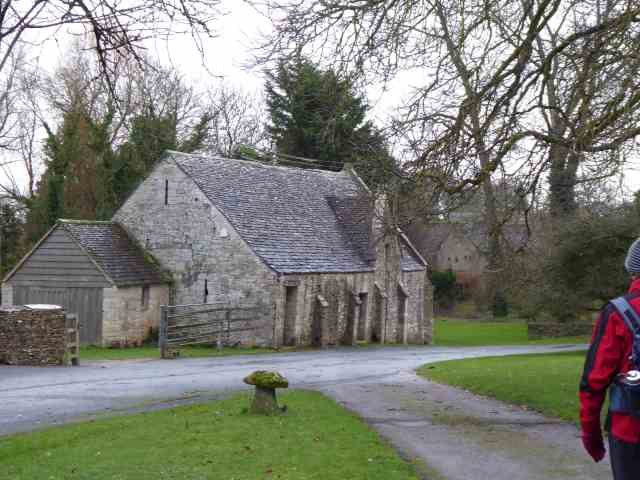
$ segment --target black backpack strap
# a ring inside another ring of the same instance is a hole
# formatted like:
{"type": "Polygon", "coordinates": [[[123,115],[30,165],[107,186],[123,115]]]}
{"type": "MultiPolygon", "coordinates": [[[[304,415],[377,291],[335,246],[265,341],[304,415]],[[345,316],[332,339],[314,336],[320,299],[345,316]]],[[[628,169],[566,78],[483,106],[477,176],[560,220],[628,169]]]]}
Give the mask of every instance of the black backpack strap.
{"type": "Polygon", "coordinates": [[[640,335],[640,318],[635,310],[624,297],[619,297],[612,300],[611,302],[620,314],[628,328],[630,329],[633,335],[640,335]]]}

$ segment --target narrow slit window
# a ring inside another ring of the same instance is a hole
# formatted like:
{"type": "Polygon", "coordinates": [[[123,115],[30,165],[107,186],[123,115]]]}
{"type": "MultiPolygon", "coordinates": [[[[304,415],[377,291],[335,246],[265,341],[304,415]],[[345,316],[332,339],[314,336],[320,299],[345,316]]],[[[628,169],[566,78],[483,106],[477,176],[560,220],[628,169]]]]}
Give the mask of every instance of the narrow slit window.
{"type": "Polygon", "coordinates": [[[169,182],[167,178],[165,181],[164,198],[164,205],[168,205],[168,186],[169,182]]]}
{"type": "Polygon", "coordinates": [[[149,306],[149,297],[150,289],[148,285],[144,286],[143,286],[142,290],[141,303],[141,307],[146,310],[149,306]]]}
{"type": "Polygon", "coordinates": [[[209,293],[208,288],[208,281],[209,280],[205,279],[204,284],[204,302],[202,303],[207,303],[209,293]]]}

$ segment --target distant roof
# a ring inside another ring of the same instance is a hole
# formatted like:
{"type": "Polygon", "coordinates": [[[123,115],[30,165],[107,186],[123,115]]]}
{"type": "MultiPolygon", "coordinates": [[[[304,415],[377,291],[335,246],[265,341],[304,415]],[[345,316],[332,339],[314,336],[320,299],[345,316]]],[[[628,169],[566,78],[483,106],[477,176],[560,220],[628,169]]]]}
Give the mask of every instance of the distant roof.
{"type": "MultiPolygon", "coordinates": [[[[374,267],[370,237],[370,213],[373,207],[370,194],[355,175],[346,171],[338,172],[267,165],[256,162],[170,152],[170,156],[185,173],[191,177],[208,198],[226,217],[251,248],[274,270],[282,273],[345,272],[372,271],[374,267]]],[[[424,265],[410,254],[411,259],[407,261],[407,269],[424,270],[424,265]]]]}
{"type": "Polygon", "coordinates": [[[152,258],[141,249],[130,237],[121,225],[115,222],[108,222],[73,220],[60,220],[59,225],[67,231],[71,236],[91,257],[116,285],[151,284],[163,284],[167,283],[160,269],[152,258]]]}
{"type": "MultiPolygon", "coordinates": [[[[529,240],[529,233],[525,225],[515,224],[508,224],[502,226],[500,230],[500,235],[503,245],[511,250],[517,250],[526,247],[529,240]]],[[[484,224],[480,222],[474,222],[476,223],[457,224],[462,234],[472,242],[481,252],[485,253],[489,250],[488,242],[489,236],[486,228],[484,224]]]]}
{"type": "Polygon", "coordinates": [[[415,222],[407,227],[405,230],[415,246],[419,249],[422,254],[426,256],[432,256],[438,253],[443,243],[454,230],[454,228],[451,224],[435,223],[427,225],[419,222],[415,222]]]}
{"type": "MultiPolygon", "coordinates": [[[[423,255],[432,256],[437,254],[445,241],[452,234],[464,237],[471,242],[480,253],[485,253],[488,249],[488,237],[487,230],[481,222],[462,222],[436,223],[426,224],[417,222],[407,227],[407,232],[413,243],[423,255]]],[[[505,246],[512,250],[516,250],[525,247],[529,239],[528,231],[524,225],[510,224],[501,226],[501,237],[505,246]]]]}

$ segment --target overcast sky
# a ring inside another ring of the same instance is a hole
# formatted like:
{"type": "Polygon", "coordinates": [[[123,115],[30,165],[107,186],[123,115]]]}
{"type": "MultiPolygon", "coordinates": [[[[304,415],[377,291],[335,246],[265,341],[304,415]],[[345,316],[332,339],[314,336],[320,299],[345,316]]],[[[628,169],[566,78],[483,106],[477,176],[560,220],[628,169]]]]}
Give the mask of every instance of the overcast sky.
{"type": "MultiPolygon", "coordinates": [[[[260,69],[248,69],[247,65],[251,59],[251,48],[260,38],[260,34],[270,32],[270,21],[244,2],[235,0],[225,3],[226,14],[217,21],[214,28],[218,34],[216,38],[204,39],[204,58],[202,57],[190,35],[176,35],[166,41],[151,41],[147,43],[151,56],[159,58],[163,63],[171,64],[184,74],[186,80],[193,82],[200,87],[204,85],[215,85],[222,77],[226,82],[250,91],[262,92],[264,85],[264,75],[260,69]]],[[[371,84],[367,88],[367,96],[372,107],[371,118],[380,126],[410,92],[412,82],[421,80],[415,72],[395,79],[384,92],[380,85],[371,84]]],[[[42,44],[39,62],[41,66],[51,71],[59,65],[69,46],[70,37],[62,31],[42,44]]],[[[627,171],[632,173],[628,176],[629,186],[634,189],[640,188],[640,175],[636,170],[635,165],[628,165],[627,171]]]]}
{"type": "MultiPolygon", "coordinates": [[[[211,39],[203,37],[203,57],[190,34],[175,35],[167,40],[146,41],[150,56],[157,58],[163,63],[173,66],[184,75],[185,79],[201,89],[215,85],[222,80],[234,86],[253,92],[263,92],[265,78],[261,68],[248,68],[252,58],[251,52],[264,33],[268,33],[271,29],[270,21],[244,2],[235,0],[225,3],[225,13],[214,25],[217,36],[211,39]]],[[[37,42],[41,44],[29,52],[41,68],[53,72],[63,61],[68,52],[73,38],[66,29],[55,32],[41,32],[37,42]]],[[[410,81],[399,82],[389,91],[383,92],[381,85],[370,85],[367,89],[367,96],[371,106],[370,118],[378,125],[382,125],[399,102],[401,97],[409,91],[410,81]]],[[[19,180],[23,178],[19,165],[14,165],[12,170],[19,180]]]]}

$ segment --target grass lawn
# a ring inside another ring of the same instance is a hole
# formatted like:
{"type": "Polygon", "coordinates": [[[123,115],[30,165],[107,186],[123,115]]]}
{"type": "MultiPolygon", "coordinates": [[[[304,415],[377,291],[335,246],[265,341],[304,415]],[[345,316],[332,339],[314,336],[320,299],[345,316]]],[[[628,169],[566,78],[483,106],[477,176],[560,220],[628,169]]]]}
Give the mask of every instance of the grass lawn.
{"type": "MultiPolygon", "coordinates": [[[[148,346],[125,348],[109,348],[93,346],[82,346],[80,353],[80,361],[119,360],[139,359],[148,358],[160,358],[160,352],[158,347],[152,346],[148,346]]],[[[185,347],[180,349],[180,357],[209,357],[273,353],[287,351],[286,349],[277,350],[268,348],[224,348],[218,351],[216,347],[195,346],[190,347],[185,347]]]]}
{"type": "Polygon", "coordinates": [[[280,402],[288,406],[287,415],[267,417],[245,413],[250,394],[242,394],[223,401],[60,427],[34,433],[0,438],[0,480],[69,480],[73,479],[110,480],[300,479],[381,479],[418,479],[413,466],[403,460],[359,419],[319,393],[302,391],[290,391],[280,396],[280,402]]]}
{"type": "Polygon", "coordinates": [[[578,422],[578,386],[582,372],[586,352],[565,352],[556,354],[521,355],[450,361],[426,365],[418,370],[419,375],[443,383],[466,389],[478,394],[495,398],[509,403],[528,407],[540,412],[574,422],[578,422]]]}
{"type": "Polygon", "coordinates": [[[485,322],[444,319],[440,318],[435,320],[435,344],[439,346],[477,346],[500,345],[539,344],[562,344],[573,343],[578,344],[582,343],[586,344],[591,340],[587,337],[567,337],[532,341],[528,339],[526,323],[522,321],[516,322],[485,322]]]}
{"type": "MultiPolygon", "coordinates": [[[[528,340],[526,323],[522,322],[482,322],[440,318],[435,320],[435,346],[478,346],[501,345],[548,344],[589,343],[589,337],[570,337],[532,341],[528,340]]],[[[83,346],[81,350],[80,361],[122,360],[152,358],[159,358],[159,351],[157,347],[149,346],[126,348],[107,348],[92,346],[83,346]]],[[[215,348],[200,346],[180,348],[180,357],[209,357],[258,354],[296,351],[307,349],[289,347],[276,350],[268,348],[225,348],[219,351],[215,348]]]]}

